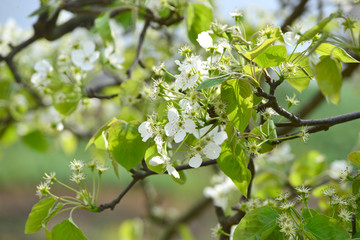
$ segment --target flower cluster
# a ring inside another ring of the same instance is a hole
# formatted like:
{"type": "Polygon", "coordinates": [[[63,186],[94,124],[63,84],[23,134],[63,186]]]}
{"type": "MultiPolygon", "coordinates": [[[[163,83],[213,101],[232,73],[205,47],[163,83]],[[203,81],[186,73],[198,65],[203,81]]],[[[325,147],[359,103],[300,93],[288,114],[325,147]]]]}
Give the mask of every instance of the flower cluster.
{"type": "MultiPolygon", "coordinates": [[[[207,31],[199,34],[197,41],[210,55],[206,61],[199,56],[191,54],[191,50],[187,47],[180,49],[181,54],[185,56],[182,61],[176,60],[175,62],[180,73],[176,75],[172,75],[161,65],[162,70],[175,78],[175,82],[169,83],[162,79],[155,80],[154,89],[155,95],[151,97],[154,99],[159,98],[167,104],[156,114],[154,114],[145,121],[141,123],[138,129],[144,142],[153,138],[157,149],[158,155],[149,159],[148,164],[151,166],[163,166],[169,174],[176,178],[181,177],[175,168],[178,163],[187,163],[194,168],[200,167],[204,159],[215,159],[219,157],[221,152],[221,145],[228,138],[218,114],[211,114],[209,110],[213,105],[211,104],[217,102],[216,112],[223,113],[227,109],[218,109],[225,106],[219,98],[218,90],[218,86],[213,87],[199,91],[195,88],[205,80],[212,76],[212,72],[222,65],[226,65],[225,59],[231,46],[225,40],[215,43],[207,31]],[[182,155],[183,160],[181,160],[180,153],[187,153],[182,155]]],[[[227,68],[221,68],[222,71],[227,68]]]]}

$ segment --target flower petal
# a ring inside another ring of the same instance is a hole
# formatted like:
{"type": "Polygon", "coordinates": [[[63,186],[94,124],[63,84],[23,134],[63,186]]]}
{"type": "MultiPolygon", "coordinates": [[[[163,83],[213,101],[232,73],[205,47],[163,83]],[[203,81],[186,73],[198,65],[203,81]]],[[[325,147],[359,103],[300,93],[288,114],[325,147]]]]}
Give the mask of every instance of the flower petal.
{"type": "Polygon", "coordinates": [[[211,142],[209,143],[203,148],[203,153],[206,154],[204,155],[210,159],[217,159],[219,156],[221,152],[221,147],[220,147],[216,144],[211,142]]]}
{"type": "Polygon", "coordinates": [[[169,164],[168,163],[166,168],[168,173],[169,174],[178,179],[180,178],[180,176],[176,169],[172,166],[169,164]]]}
{"type": "Polygon", "coordinates": [[[143,137],[142,141],[145,142],[151,137],[152,137],[153,133],[153,131],[151,125],[149,121],[144,121],[146,122],[141,123],[139,127],[138,126],[138,131],[141,135],[142,139],[143,137]]]}
{"type": "Polygon", "coordinates": [[[201,166],[202,162],[202,158],[201,158],[200,154],[197,154],[189,160],[189,166],[194,167],[192,168],[197,168],[201,166]]]}
{"type": "Polygon", "coordinates": [[[164,159],[160,156],[156,156],[154,157],[151,159],[150,159],[149,163],[151,166],[155,166],[160,165],[165,163],[164,159]]]}
{"type": "Polygon", "coordinates": [[[167,117],[168,115],[168,118],[169,122],[174,123],[179,121],[179,114],[176,108],[173,107],[169,109],[168,113],[167,117]]]}

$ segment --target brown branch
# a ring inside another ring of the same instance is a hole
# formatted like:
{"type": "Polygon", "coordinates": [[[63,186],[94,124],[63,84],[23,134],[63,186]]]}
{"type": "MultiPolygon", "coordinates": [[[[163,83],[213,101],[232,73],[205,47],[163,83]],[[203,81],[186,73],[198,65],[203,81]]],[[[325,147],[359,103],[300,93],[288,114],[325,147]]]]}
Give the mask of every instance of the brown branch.
{"type": "Polygon", "coordinates": [[[143,45],[145,37],[147,30],[150,25],[151,20],[147,19],[146,20],[144,24],[143,28],[139,37],[139,40],[137,48],[136,56],[133,62],[130,67],[126,72],[128,78],[131,78],[132,73],[135,67],[136,67],[140,60],[142,52],[143,45]]]}
{"type": "MultiPolygon", "coordinates": [[[[109,203],[103,204],[98,207],[98,212],[105,211],[103,210],[110,208],[112,211],[114,208],[121,200],[132,187],[140,180],[142,180],[149,176],[158,174],[146,168],[141,172],[139,171],[131,170],[133,179],[129,185],[122,191],[118,197],[111,202],[109,203]]],[[[187,164],[175,167],[176,171],[180,171],[188,169],[193,169],[192,167],[187,164]]],[[[204,161],[200,167],[203,167],[211,165],[216,164],[216,160],[207,160],[209,161],[204,161]]],[[[165,171],[164,173],[165,175],[169,172],[165,171]]]]}
{"type": "Polygon", "coordinates": [[[306,9],[305,10],[306,3],[307,5],[308,0],[301,0],[299,4],[294,8],[292,14],[287,17],[287,18],[281,27],[281,29],[284,33],[286,31],[288,26],[289,26],[298,18],[304,13],[306,9]]]}

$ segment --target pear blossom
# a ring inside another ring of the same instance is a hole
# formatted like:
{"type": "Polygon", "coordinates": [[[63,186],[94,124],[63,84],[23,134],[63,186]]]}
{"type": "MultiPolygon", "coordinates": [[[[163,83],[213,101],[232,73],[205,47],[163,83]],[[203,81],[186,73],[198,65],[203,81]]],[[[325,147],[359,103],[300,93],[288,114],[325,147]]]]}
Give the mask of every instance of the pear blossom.
{"type": "Polygon", "coordinates": [[[45,86],[50,82],[49,75],[53,70],[53,68],[51,64],[46,60],[42,60],[36,63],[34,68],[36,72],[36,73],[33,74],[31,78],[31,82],[36,86],[41,87],[45,86]]]}
{"type": "Polygon", "coordinates": [[[179,74],[180,75],[175,75],[175,90],[178,91],[179,89],[184,90],[185,90],[194,86],[196,82],[199,78],[199,74],[198,73],[194,74],[191,73],[189,69],[188,71],[184,71],[179,74]]]}
{"type": "Polygon", "coordinates": [[[295,46],[300,38],[300,35],[298,33],[294,32],[289,31],[291,32],[286,32],[283,37],[286,44],[290,46],[295,46]]]}
{"type": "Polygon", "coordinates": [[[138,126],[138,131],[141,135],[143,143],[144,142],[146,142],[149,138],[153,137],[154,133],[153,129],[149,120],[146,121],[141,123],[139,127],[138,126]]]}
{"type": "Polygon", "coordinates": [[[187,118],[183,120],[184,119],[181,119],[179,114],[176,108],[173,107],[169,109],[168,114],[168,118],[169,122],[165,125],[164,129],[167,136],[174,137],[174,141],[177,143],[182,142],[185,137],[187,133],[194,133],[196,130],[196,126],[193,120],[187,118]]]}
{"type": "Polygon", "coordinates": [[[85,41],[81,49],[73,50],[71,53],[71,59],[74,64],[82,69],[82,70],[86,71],[93,70],[95,61],[99,58],[99,52],[95,50],[95,46],[94,42],[90,41],[85,41]]]}
{"type": "Polygon", "coordinates": [[[150,158],[149,165],[153,166],[164,165],[166,166],[166,169],[169,175],[171,175],[174,177],[179,179],[180,177],[179,173],[177,171],[170,163],[170,159],[166,155],[162,155],[160,156],[156,156],[151,159],[150,158]]]}
{"type": "Polygon", "coordinates": [[[114,47],[111,45],[105,49],[104,54],[106,59],[108,59],[109,63],[113,66],[118,69],[122,69],[123,68],[121,64],[124,62],[124,58],[119,55],[115,50],[114,52],[114,47]]]}
{"type": "Polygon", "coordinates": [[[213,43],[213,39],[211,37],[208,32],[200,32],[202,33],[198,34],[198,38],[196,39],[197,41],[200,45],[202,47],[208,51],[211,49],[209,48],[213,48],[215,47],[213,43]]]}

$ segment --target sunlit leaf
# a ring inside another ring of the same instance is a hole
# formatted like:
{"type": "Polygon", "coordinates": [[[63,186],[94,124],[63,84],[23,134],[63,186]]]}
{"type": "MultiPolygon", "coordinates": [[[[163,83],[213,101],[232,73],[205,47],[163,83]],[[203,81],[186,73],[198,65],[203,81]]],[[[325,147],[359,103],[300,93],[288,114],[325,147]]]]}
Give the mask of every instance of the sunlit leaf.
{"type": "Polygon", "coordinates": [[[284,45],[276,45],[275,46],[271,46],[266,49],[253,60],[259,65],[264,68],[271,67],[279,66],[280,64],[286,60],[287,51],[284,45]]]}
{"type": "Polygon", "coordinates": [[[213,14],[212,9],[204,4],[198,3],[190,3],[187,8],[186,13],[186,23],[188,35],[189,38],[192,43],[197,46],[199,44],[196,40],[199,34],[204,31],[209,30],[211,22],[212,22],[213,18],[213,14]]]}
{"type": "Polygon", "coordinates": [[[317,53],[321,55],[327,56],[329,55],[335,58],[341,62],[348,63],[360,63],[350,55],[343,49],[341,48],[328,43],[322,43],[316,50],[317,53]]]}
{"type": "Polygon", "coordinates": [[[25,227],[25,233],[27,234],[34,233],[38,231],[42,228],[42,224],[44,220],[50,213],[51,208],[53,207],[56,201],[54,198],[44,198],[34,205],[28,217],[25,227]]]}
{"type": "Polygon", "coordinates": [[[52,231],[52,240],[87,240],[87,239],[80,229],[75,225],[71,219],[67,219],[62,222],[54,227],[52,231]]]}

